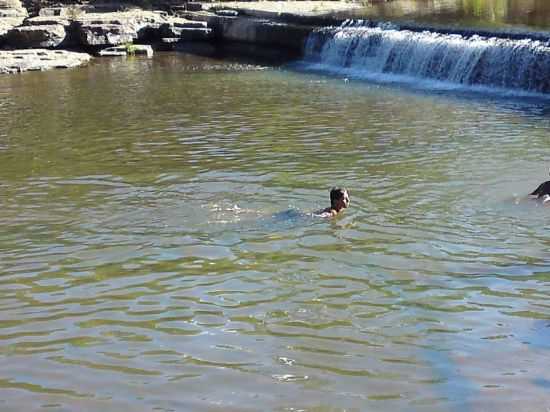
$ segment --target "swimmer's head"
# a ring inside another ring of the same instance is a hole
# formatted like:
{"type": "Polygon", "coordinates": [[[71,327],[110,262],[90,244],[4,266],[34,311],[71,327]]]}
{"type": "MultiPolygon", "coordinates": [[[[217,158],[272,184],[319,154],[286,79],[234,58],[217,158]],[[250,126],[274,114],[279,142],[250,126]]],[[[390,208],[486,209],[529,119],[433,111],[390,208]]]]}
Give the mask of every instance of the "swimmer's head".
{"type": "Polygon", "coordinates": [[[340,188],[334,187],[330,192],[331,208],[337,211],[339,211],[344,208],[348,207],[350,203],[350,198],[348,192],[345,188],[340,188]]]}

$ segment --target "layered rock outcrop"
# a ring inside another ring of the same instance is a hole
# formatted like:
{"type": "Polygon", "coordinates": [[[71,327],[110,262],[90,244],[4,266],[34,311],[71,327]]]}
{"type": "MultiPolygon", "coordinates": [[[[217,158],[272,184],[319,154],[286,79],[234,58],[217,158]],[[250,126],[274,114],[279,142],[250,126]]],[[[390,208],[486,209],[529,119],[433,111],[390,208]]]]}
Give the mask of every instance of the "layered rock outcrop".
{"type": "Polygon", "coordinates": [[[160,34],[162,38],[162,42],[166,45],[189,41],[206,40],[212,37],[212,29],[208,27],[208,23],[205,21],[192,21],[187,19],[176,17],[169,17],[167,22],[160,27],[160,34]]]}
{"type": "Polygon", "coordinates": [[[84,46],[114,46],[132,42],[146,36],[151,30],[159,30],[160,26],[166,22],[166,17],[163,13],[146,11],[127,11],[129,12],[107,13],[87,13],[80,16],[75,19],[75,30],[78,34],[78,41],[84,46]]]}
{"type": "MultiPolygon", "coordinates": [[[[153,44],[164,49],[171,49],[189,46],[191,42],[209,40],[220,42],[235,42],[274,47],[297,53],[302,49],[305,38],[312,28],[300,25],[279,23],[263,19],[235,16],[236,12],[230,13],[192,12],[188,10],[176,16],[160,11],[147,11],[139,9],[111,12],[97,12],[92,5],[60,7],[40,10],[40,16],[25,19],[26,12],[20,5],[20,0],[0,0],[0,16],[4,15],[18,16],[17,25],[6,30],[0,36],[0,45],[14,49],[27,49],[47,48],[51,49],[72,48],[79,48],[106,56],[123,55],[131,49],[128,54],[135,54],[133,43],[153,44]]],[[[50,67],[61,67],[81,64],[79,60],[72,63],[65,63],[70,55],[57,54],[57,55],[46,54],[42,51],[29,50],[29,53],[4,54],[0,63],[0,72],[9,72],[31,70],[40,70],[50,67]],[[65,59],[62,63],[53,63],[51,61],[65,59]]],[[[152,52],[150,48],[143,54],[150,56],[152,52]]]]}
{"type": "Polygon", "coordinates": [[[8,31],[12,28],[21,24],[28,15],[27,10],[24,8],[19,0],[0,0],[0,36],[4,35],[8,31]]]}
{"type": "Polygon", "coordinates": [[[209,37],[212,31],[207,27],[207,23],[202,21],[195,22],[182,18],[167,15],[163,12],[136,10],[121,12],[93,13],[86,13],[82,8],[70,14],[62,9],[43,10],[41,16],[26,19],[21,26],[9,28],[2,37],[4,45],[13,48],[59,48],[66,47],[101,48],[117,46],[137,42],[152,42],[159,41],[164,38],[170,38],[172,42],[199,40],[203,40],[209,37]]]}

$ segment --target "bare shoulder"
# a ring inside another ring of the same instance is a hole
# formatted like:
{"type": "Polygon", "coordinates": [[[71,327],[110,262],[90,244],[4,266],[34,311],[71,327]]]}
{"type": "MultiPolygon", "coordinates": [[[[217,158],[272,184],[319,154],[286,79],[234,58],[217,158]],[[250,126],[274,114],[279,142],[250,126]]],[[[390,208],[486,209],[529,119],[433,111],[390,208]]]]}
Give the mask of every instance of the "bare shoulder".
{"type": "Polygon", "coordinates": [[[329,207],[328,208],[322,209],[313,213],[316,216],[325,218],[329,218],[334,216],[338,213],[335,210],[329,207]]]}

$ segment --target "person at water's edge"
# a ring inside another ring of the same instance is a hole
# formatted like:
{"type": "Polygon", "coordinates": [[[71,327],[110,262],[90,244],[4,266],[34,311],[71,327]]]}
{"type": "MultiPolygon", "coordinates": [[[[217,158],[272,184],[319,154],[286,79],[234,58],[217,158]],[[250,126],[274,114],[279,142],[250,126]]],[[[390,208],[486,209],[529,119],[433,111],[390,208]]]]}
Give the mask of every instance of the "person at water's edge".
{"type": "Polygon", "coordinates": [[[350,198],[348,192],[345,188],[341,188],[333,187],[330,192],[330,196],[331,206],[316,212],[314,214],[323,217],[331,217],[335,216],[344,209],[348,207],[350,203],[350,198]]]}

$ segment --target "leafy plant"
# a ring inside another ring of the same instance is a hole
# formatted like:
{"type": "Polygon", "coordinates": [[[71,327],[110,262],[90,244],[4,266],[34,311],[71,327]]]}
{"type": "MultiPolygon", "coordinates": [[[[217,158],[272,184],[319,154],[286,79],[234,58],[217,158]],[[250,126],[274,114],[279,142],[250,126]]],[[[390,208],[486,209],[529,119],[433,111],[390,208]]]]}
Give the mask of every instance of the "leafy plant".
{"type": "Polygon", "coordinates": [[[136,47],[134,44],[129,42],[130,43],[126,43],[124,46],[126,50],[127,55],[135,55],[136,53],[136,47]]]}

